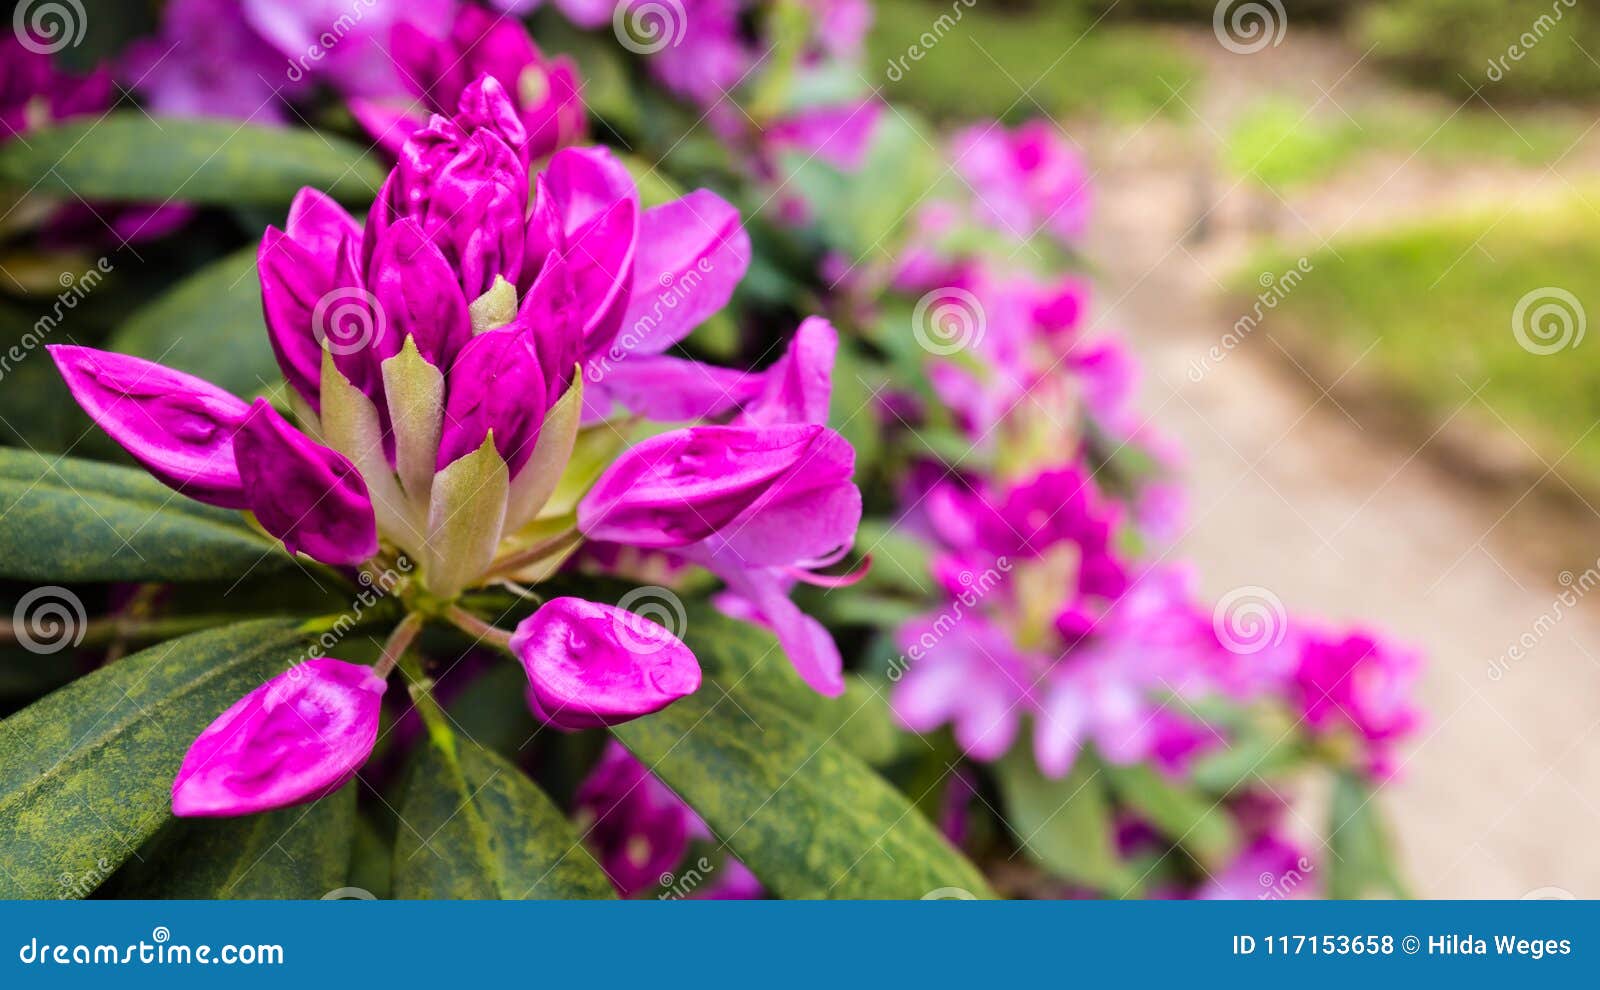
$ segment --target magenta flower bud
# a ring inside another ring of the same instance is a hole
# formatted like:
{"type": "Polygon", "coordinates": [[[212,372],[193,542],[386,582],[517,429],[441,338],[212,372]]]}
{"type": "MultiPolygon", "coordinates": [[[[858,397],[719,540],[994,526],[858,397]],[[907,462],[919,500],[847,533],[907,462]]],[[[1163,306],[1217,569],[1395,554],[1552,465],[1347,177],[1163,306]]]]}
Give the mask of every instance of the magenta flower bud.
{"type": "Polygon", "coordinates": [[[323,797],[347,783],[371,754],[379,727],[380,704],[386,683],[369,667],[318,657],[295,666],[247,694],[211,723],[190,745],[172,785],[172,811],[179,817],[229,817],[271,810],[323,797]]]}
{"type": "Polygon", "coordinates": [[[588,314],[583,330],[583,355],[596,355],[609,346],[620,328],[631,293],[640,228],[638,194],[631,176],[606,148],[568,148],[554,155],[540,178],[545,203],[536,202],[533,228],[542,232],[546,221],[541,215],[548,207],[559,225],[562,250],[572,278],[580,312],[588,314]]]}
{"type": "Polygon", "coordinates": [[[531,335],[511,326],[476,335],[464,348],[449,370],[446,409],[436,468],[440,470],[482,446],[485,438],[492,430],[496,448],[514,478],[533,452],[549,403],[545,378],[531,335]]]}
{"type": "Polygon", "coordinates": [[[405,216],[394,223],[377,240],[366,278],[375,301],[377,318],[384,326],[384,333],[367,348],[369,361],[376,364],[398,352],[407,336],[414,338],[421,355],[438,368],[446,368],[473,335],[467,304],[451,265],[413,219],[405,216]]]}
{"type": "Polygon", "coordinates": [[[359,472],[343,454],[314,442],[292,427],[264,398],[256,399],[234,439],[234,452],[249,508],[267,531],[282,541],[291,553],[300,552],[334,566],[359,564],[378,551],[376,518],[366,485],[359,472]]]}
{"type": "Polygon", "coordinates": [[[554,728],[571,731],[617,724],[655,712],[698,689],[701,681],[700,667],[692,652],[671,631],[631,611],[574,598],[556,598],[548,602],[519,624],[511,640],[511,649],[521,661],[529,679],[528,701],[535,715],[554,728]]]}
{"type": "Polygon", "coordinates": [[[244,508],[247,499],[234,458],[234,434],[250,412],[244,401],[201,379],[134,357],[70,345],[50,345],[49,350],[75,399],[96,423],[160,481],[199,501],[227,508],[244,508]]]}
{"type": "MultiPolygon", "coordinates": [[[[583,136],[585,122],[576,73],[567,58],[546,61],[521,22],[511,18],[497,17],[473,5],[463,5],[458,8],[448,37],[442,41],[408,23],[397,24],[390,41],[390,54],[407,87],[431,114],[472,113],[462,98],[474,80],[484,75],[494,78],[509,96],[521,136],[512,146],[526,161],[543,157],[583,136]]],[[[365,101],[352,101],[352,110],[384,148],[397,155],[407,136],[427,122],[409,109],[365,101]]]]}
{"type": "MultiPolygon", "coordinates": [[[[415,219],[425,236],[438,247],[457,275],[461,290],[468,299],[475,299],[490,288],[496,274],[515,282],[523,267],[525,214],[528,196],[528,175],[520,155],[490,128],[467,131],[452,120],[437,116],[405,143],[397,168],[390,175],[371,210],[364,235],[363,256],[370,264],[380,239],[391,224],[406,216],[415,219]]],[[[481,79],[484,100],[504,99],[504,93],[493,79],[481,79]]]]}
{"type": "Polygon", "coordinates": [[[262,238],[258,258],[264,316],[274,353],[287,381],[315,409],[320,409],[320,382],[323,346],[313,324],[324,315],[341,277],[350,277],[340,263],[341,254],[360,241],[361,229],[342,207],[320,192],[307,188],[295,195],[284,232],[269,226],[262,238]]]}

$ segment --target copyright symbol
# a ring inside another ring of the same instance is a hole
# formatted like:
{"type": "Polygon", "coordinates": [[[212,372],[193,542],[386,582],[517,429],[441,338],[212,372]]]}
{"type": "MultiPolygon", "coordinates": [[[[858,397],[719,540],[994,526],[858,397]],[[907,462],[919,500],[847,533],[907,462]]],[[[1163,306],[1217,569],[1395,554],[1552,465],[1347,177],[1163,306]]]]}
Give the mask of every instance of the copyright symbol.
{"type": "Polygon", "coordinates": [[[1420,950],[1420,939],[1414,935],[1408,935],[1403,938],[1401,943],[1402,949],[1407,955],[1414,955],[1420,950]]]}

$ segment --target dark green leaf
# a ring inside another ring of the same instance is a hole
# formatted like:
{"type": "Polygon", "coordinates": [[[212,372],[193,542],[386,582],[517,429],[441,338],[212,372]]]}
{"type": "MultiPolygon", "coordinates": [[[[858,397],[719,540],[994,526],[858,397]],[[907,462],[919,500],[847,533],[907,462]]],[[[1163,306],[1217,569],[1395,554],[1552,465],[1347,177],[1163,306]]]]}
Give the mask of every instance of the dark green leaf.
{"type": "Polygon", "coordinates": [[[1080,756],[1069,775],[1063,780],[1049,780],[1035,766],[1032,748],[1024,743],[1014,747],[1005,758],[993,765],[999,783],[1007,820],[1021,846],[1031,857],[1061,877],[1118,898],[1132,894],[1140,881],[1117,856],[1110,805],[1105,790],[1105,781],[1094,761],[1080,756]]]}
{"type": "Polygon", "coordinates": [[[435,728],[420,744],[411,768],[401,812],[392,873],[395,898],[503,899],[602,898],[615,896],[611,885],[570,824],[549,798],[513,764],[448,730],[435,728]]]}
{"type": "Polygon", "coordinates": [[[105,349],[136,355],[198,376],[242,397],[249,397],[282,382],[264,325],[256,263],[256,248],[252,246],[208,264],[139,310],[110,338],[105,349]]]}
{"type": "Polygon", "coordinates": [[[290,665],[303,651],[304,638],[296,623],[274,620],[238,624],[169,641],[89,674],[0,723],[0,898],[46,898],[93,888],[169,819],[171,781],[194,737],[236,700],[290,665]]]}
{"type": "Polygon", "coordinates": [[[980,897],[990,895],[983,877],[890,785],[842,747],[815,734],[774,703],[738,689],[728,691],[709,679],[695,694],[654,715],[614,728],[614,734],[683,797],[772,893],[788,898],[919,898],[936,891],[955,887],[980,897]]]}
{"type": "Polygon", "coordinates": [[[1164,835],[1187,850],[1204,865],[1213,869],[1222,867],[1235,851],[1238,838],[1231,819],[1216,800],[1184,784],[1170,780],[1154,768],[1144,765],[1121,766],[1106,763],[1101,766],[1119,800],[1138,813],[1164,835]]]}
{"type": "Polygon", "coordinates": [[[72,198],[213,204],[287,204],[302,186],[314,187],[350,204],[370,202],[385,178],[382,166],[351,142],[310,130],[261,126],[219,119],[151,117],[132,111],[73,121],[29,132],[27,141],[11,141],[0,150],[0,179],[26,190],[72,198]]]}
{"type": "Polygon", "coordinates": [[[352,784],[312,804],[231,819],[174,819],[112,879],[104,893],[120,899],[318,899],[346,885],[354,839],[356,786],[352,784]]]}
{"type": "Polygon", "coordinates": [[[1408,896],[1395,867],[1388,837],[1374,800],[1374,792],[1366,780],[1354,772],[1344,771],[1336,778],[1330,811],[1328,871],[1329,877],[1327,896],[1338,899],[1357,899],[1382,894],[1403,897],[1408,896]]]}
{"type": "Polygon", "coordinates": [[[240,514],[203,505],[172,491],[140,470],[68,458],[45,457],[27,451],[0,449],[0,576],[41,581],[186,580],[222,579],[287,565],[289,559],[275,542],[251,529],[240,514]]]}

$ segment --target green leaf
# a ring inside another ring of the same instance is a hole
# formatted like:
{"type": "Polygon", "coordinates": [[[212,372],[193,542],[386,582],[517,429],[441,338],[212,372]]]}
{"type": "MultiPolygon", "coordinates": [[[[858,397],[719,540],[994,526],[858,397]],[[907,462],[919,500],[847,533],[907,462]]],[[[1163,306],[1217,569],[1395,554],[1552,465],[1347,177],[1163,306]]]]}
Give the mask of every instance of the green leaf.
{"type": "Polygon", "coordinates": [[[1230,859],[1237,846],[1238,837],[1231,819],[1216,800],[1190,787],[1168,779],[1157,770],[1145,765],[1120,766],[1103,762],[1102,768],[1119,800],[1137,812],[1170,840],[1186,849],[1200,862],[1209,868],[1220,868],[1230,859]]]}
{"type": "Polygon", "coordinates": [[[512,763],[445,729],[434,728],[420,745],[412,765],[401,809],[393,870],[395,898],[502,899],[613,898],[613,888],[572,827],[552,801],[512,763]]]}
{"type": "Polygon", "coordinates": [[[252,246],[208,264],[135,312],[107,342],[106,349],[146,358],[204,379],[246,399],[280,383],[281,375],[272,352],[262,314],[259,279],[256,268],[256,248],[252,246]]]}
{"type": "Polygon", "coordinates": [[[100,876],[122,863],[170,817],[170,784],[193,738],[237,699],[286,668],[303,653],[305,637],[294,622],[273,620],[243,623],[183,637],[140,652],[79,679],[0,723],[0,898],[48,898],[79,890],[85,876],[100,876]]]}
{"type": "Polygon", "coordinates": [[[175,819],[114,876],[104,892],[122,899],[317,899],[346,885],[354,842],[356,785],[352,784],[316,802],[273,812],[228,819],[175,819]]]}
{"type": "Polygon", "coordinates": [[[352,205],[370,202],[384,180],[385,168],[351,142],[310,130],[259,126],[218,119],[162,118],[158,121],[138,112],[120,112],[101,117],[77,120],[29,132],[27,141],[12,141],[0,149],[0,180],[35,192],[82,199],[234,205],[249,204],[286,205],[301,187],[312,186],[352,205]]]}
{"type": "Polygon", "coordinates": [[[1030,745],[1016,745],[1007,756],[993,765],[1005,808],[1005,817],[1023,849],[1038,862],[1065,879],[1120,898],[1134,892],[1140,881],[1117,856],[1110,805],[1105,788],[1106,781],[1094,761],[1080,756],[1069,775],[1063,780],[1049,780],[1037,770],[1030,745]]]}
{"type": "Polygon", "coordinates": [[[777,895],[788,898],[919,898],[941,889],[958,888],[980,897],[991,896],[984,878],[896,790],[845,749],[809,730],[774,702],[707,680],[697,693],[656,714],[613,728],[613,733],[695,809],[722,841],[777,895]]]}
{"type": "Polygon", "coordinates": [[[1327,896],[1336,899],[1359,899],[1380,893],[1400,897],[1409,896],[1394,864],[1388,836],[1373,799],[1374,793],[1369,783],[1357,773],[1345,770],[1336,778],[1330,808],[1328,882],[1327,896]]]}
{"type": "Polygon", "coordinates": [[[140,470],[70,458],[55,458],[13,449],[0,450],[0,577],[47,581],[217,580],[287,565],[290,559],[275,542],[249,527],[241,514],[203,505],[173,491],[140,470]]]}

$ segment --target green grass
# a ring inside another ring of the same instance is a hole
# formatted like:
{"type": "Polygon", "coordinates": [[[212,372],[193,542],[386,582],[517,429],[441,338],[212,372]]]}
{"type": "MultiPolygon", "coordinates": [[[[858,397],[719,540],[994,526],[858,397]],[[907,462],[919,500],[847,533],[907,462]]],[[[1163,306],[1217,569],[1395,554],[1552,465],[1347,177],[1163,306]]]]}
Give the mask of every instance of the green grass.
{"type": "MultiPolygon", "coordinates": [[[[1479,397],[1494,413],[1473,409],[1467,419],[1497,428],[1499,416],[1549,464],[1564,457],[1557,470],[1592,485],[1600,483],[1600,317],[1600,191],[1592,191],[1502,218],[1499,211],[1442,220],[1364,238],[1341,241],[1310,259],[1314,269],[1277,309],[1272,322],[1352,359],[1377,342],[1355,370],[1357,376],[1376,380],[1419,404],[1437,422],[1457,412],[1480,384],[1479,397]],[[1514,311],[1524,297],[1546,287],[1562,288],[1577,298],[1589,325],[1581,343],[1548,355],[1533,354],[1521,347],[1512,329],[1514,311]]],[[[1294,262],[1281,257],[1264,259],[1239,278],[1241,295],[1254,295],[1259,271],[1284,271],[1294,262]]]]}
{"type": "Polygon", "coordinates": [[[1067,5],[1046,4],[996,13],[982,2],[972,8],[946,0],[879,0],[864,75],[873,82],[885,84],[890,98],[911,105],[936,118],[970,120],[981,117],[1001,117],[1011,122],[1046,114],[1057,117],[1091,114],[1138,120],[1163,109],[1177,113],[1184,106],[1171,96],[1194,81],[1198,69],[1167,41],[1143,28],[1102,23],[1090,29],[1091,19],[1067,5]],[[920,61],[911,60],[907,51],[914,43],[926,51],[920,61]],[[891,62],[897,64],[900,80],[891,79],[891,62]]]}
{"type": "Polygon", "coordinates": [[[1557,160],[1585,130],[1568,116],[1520,114],[1513,128],[1490,111],[1464,110],[1447,119],[1448,109],[1434,114],[1415,108],[1389,106],[1353,107],[1349,117],[1335,109],[1308,115],[1303,105],[1280,99],[1266,99],[1245,112],[1228,135],[1224,155],[1227,166],[1236,174],[1250,176],[1279,191],[1325,179],[1367,154],[1386,153],[1408,156],[1415,151],[1422,157],[1446,164],[1488,159],[1533,166],[1557,160]]]}

